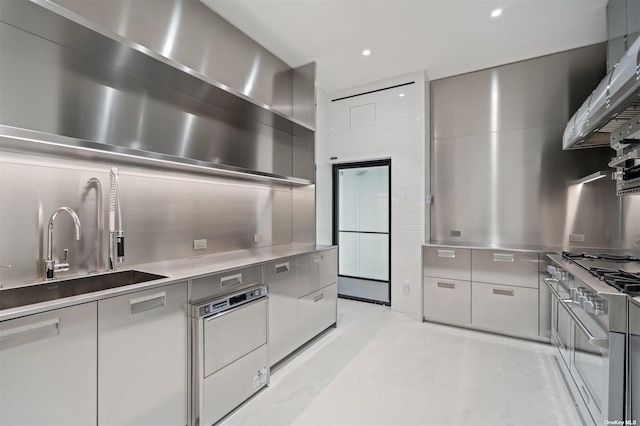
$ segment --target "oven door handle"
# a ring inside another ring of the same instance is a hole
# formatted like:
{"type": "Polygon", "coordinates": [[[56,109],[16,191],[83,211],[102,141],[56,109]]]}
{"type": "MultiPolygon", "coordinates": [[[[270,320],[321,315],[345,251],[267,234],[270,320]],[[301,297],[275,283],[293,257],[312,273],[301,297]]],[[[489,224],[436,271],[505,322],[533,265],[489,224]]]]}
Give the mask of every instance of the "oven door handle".
{"type": "Polygon", "coordinates": [[[547,278],[543,280],[547,286],[567,313],[582,332],[587,336],[589,343],[600,348],[609,349],[609,338],[601,338],[593,336],[589,330],[584,325],[573,311],[568,305],[568,303],[572,303],[573,301],[569,299],[568,300],[562,299],[558,292],[553,288],[550,282],[554,282],[558,283],[558,281],[554,279],[547,278]]]}

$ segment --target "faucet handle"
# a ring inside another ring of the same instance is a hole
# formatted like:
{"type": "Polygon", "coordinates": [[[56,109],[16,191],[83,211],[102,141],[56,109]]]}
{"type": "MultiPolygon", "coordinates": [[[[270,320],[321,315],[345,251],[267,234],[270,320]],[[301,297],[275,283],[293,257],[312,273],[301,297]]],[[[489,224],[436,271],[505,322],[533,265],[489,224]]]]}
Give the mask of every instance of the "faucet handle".
{"type": "Polygon", "coordinates": [[[69,251],[68,249],[64,249],[64,258],[63,263],[68,263],[68,255],[69,251]]]}

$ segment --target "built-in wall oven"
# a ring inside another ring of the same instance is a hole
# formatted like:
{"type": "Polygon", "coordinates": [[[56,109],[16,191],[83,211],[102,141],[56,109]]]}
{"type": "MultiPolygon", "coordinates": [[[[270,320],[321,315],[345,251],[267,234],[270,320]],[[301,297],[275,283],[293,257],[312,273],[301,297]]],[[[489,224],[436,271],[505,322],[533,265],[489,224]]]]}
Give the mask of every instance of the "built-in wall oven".
{"type": "Polygon", "coordinates": [[[625,422],[625,374],[626,326],[620,315],[626,314],[626,296],[608,287],[588,272],[570,266],[571,261],[554,255],[549,255],[554,264],[549,267],[551,277],[544,280],[552,294],[552,339],[559,365],[585,424],[602,425],[607,422],[620,421],[625,422]]]}

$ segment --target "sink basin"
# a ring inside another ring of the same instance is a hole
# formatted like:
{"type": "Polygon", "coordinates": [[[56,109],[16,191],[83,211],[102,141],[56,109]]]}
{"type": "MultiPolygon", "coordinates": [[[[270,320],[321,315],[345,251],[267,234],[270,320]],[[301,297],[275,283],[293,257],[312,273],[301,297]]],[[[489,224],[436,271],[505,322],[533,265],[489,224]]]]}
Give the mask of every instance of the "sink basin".
{"type": "Polygon", "coordinates": [[[166,278],[168,277],[132,270],[95,275],[91,275],[83,277],[63,280],[48,281],[40,284],[30,286],[0,290],[0,310],[8,309],[78,295],[136,284],[166,278]]]}

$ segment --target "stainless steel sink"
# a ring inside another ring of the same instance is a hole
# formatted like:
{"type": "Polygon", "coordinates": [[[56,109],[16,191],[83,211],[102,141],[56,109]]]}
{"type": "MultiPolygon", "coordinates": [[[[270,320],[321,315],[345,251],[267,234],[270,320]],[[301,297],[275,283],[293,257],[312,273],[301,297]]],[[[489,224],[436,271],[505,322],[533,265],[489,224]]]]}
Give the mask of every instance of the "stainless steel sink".
{"type": "Polygon", "coordinates": [[[131,285],[166,278],[168,277],[132,270],[93,275],[77,278],[44,282],[36,285],[0,290],[0,310],[13,308],[73,296],[131,285]]]}

